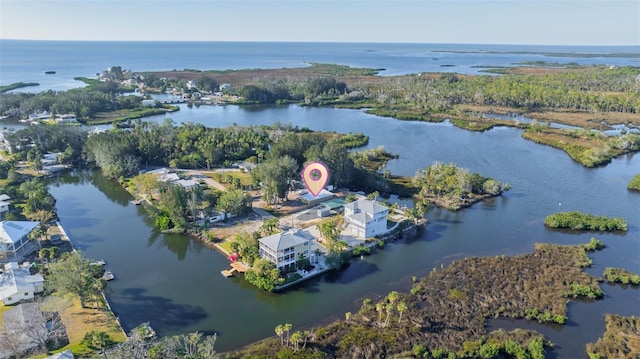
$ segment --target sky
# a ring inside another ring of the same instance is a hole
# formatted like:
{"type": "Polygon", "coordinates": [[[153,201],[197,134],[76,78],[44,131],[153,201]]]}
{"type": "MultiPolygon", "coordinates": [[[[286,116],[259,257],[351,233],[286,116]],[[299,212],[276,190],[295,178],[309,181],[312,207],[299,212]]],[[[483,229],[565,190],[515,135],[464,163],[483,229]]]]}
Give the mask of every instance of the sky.
{"type": "Polygon", "coordinates": [[[640,0],[502,0],[498,1],[470,0],[395,0],[343,0],[339,1],[299,0],[278,1],[220,0],[44,0],[0,0],[0,39],[125,41],[284,41],[335,42],[453,43],[577,45],[629,45],[640,46],[640,0]]]}

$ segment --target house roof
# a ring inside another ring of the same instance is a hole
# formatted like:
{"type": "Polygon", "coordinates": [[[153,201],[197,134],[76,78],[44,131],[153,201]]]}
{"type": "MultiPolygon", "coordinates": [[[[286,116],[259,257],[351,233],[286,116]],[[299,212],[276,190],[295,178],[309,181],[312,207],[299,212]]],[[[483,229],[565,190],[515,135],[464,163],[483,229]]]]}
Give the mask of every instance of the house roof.
{"type": "Polygon", "coordinates": [[[191,179],[185,180],[180,179],[174,182],[184,188],[190,188],[198,186],[199,182],[191,179]]]}
{"type": "Polygon", "coordinates": [[[28,269],[15,269],[12,265],[10,268],[0,275],[0,301],[15,294],[25,292],[34,291],[34,283],[43,283],[44,279],[42,275],[38,274],[31,276],[28,269]]]}
{"type": "Polygon", "coordinates": [[[322,189],[318,194],[317,196],[313,196],[310,192],[306,192],[301,194],[300,197],[303,201],[309,202],[321,199],[330,198],[335,194],[331,192],[326,189],[322,189]]]}
{"type": "Polygon", "coordinates": [[[31,232],[34,228],[40,224],[39,222],[35,221],[2,221],[0,224],[0,243],[14,243],[18,242],[21,238],[31,232]]]}
{"type": "Polygon", "coordinates": [[[369,222],[373,219],[373,216],[367,213],[363,212],[357,212],[359,213],[355,213],[349,216],[349,218],[355,221],[365,224],[369,222]]]}
{"type": "Polygon", "coordinates": [[[283,250],[309,241],[313,241],[315,238],[310,232],[298,229],[288,231],[279,233],[266,237],[259,239],[259,242],[276,251],[283,250]]]}
{"type": "Polygon", "coordinates": [[[37,303],[23,303],[16,306],[8,310],[4,314],[4,319],[6,324],[12,323],[19,324],[23,324],[37,320],[44,322],[44,318],[41,312],[37,303]]]}
{"type": "Polygon", "coordinates": [[[359,210],[368,214],[372,215],[379,212],[388,211],[388,208],[374,201],[366,199],[362,199],[357,201],[352,202],[345,205],[345,209],[349,209],[355,212],[359,210]]]}
{"type": "Polygon", "coordinates": [[[47,323],[37,303],[24,303],[15,306],[4,313],[4,318],[5,326],[10,333],[13,329],[17,335],[12,338],[12,340],[18,340],[22,345],[22,350],[25,351],[38,345],[34,342],[34,334],[39,337],[47,335],[47,323]],[[26,334],[24,330],[27,330],[35,333],[26,334]]]}
{"type": "Polygon", "coordinates": [[[0,201],[8,201],[8,200],[12,198],[5,194],[0,194],[0,201]]]}

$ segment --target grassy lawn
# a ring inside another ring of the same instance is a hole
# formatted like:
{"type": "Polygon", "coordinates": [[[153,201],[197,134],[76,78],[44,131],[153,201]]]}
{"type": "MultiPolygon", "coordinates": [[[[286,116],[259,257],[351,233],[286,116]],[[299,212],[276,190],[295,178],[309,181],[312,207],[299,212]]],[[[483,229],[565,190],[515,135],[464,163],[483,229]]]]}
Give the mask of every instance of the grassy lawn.
{"type": "MultiPolygon", "coordinates": [[[[126,340],[125,334],[121,330],[113,314],[101,303],[101,308],[95,311],[91,308],[82,308],[78,296],[71,299],[72,305],[65,309],[60,313],[66,328],[70,344],[54,352],[60,352],[69,349],[73,351],[74,355],[91,353],[93,351],[81,343],[86,333],[93,331],[105,331],[114,342],[122,342],[126,340]]],[[[94,303],[85,303],[90,306],[94,303]]]]}
{"type": "MultiPolygon", "coordinates": [[[[93,351],[81,343],[86,333],[90,331],[105,331],[114,342],[123,342],[127,338],[120,328],[112,313],[101,302],[101,308],[96,311],[90,308],[81,308],[79,297],[64,297],[70,301],[70,305],[59,312],[65,325],[69,340],[69,344],[61,348],[52,351],[51,354],[61,352],[70,349],[76,355],[87,355],[92,353],[93,351]]],[[[0,303],[0,321],[4,322],[3,314],[14,306],[6,306],[0,303]]],[[[43,354],[32,358],[44,358],[48,356],[43,354]]],[[[92,305],[92,303],[87,303],[87,305],[92,305]]]]}
{"type": "Polygon", "coordinates": [[[233,253],[233,251],[231,247],[231,243],[234,241],[227,240],[223,241],[216,244],[225,250],[230,253],[233,253]]]}
{"type": "Polygon", "coordinates": [[[250,174],[246,172],[238,171],[231,171],[227,172],[207,173],[205,175],[210,178],[222,184],[228,189],[232,183],[233,179],[239,179],[242,186],[248,186],[253,184],[253,180],[250,174]]]}

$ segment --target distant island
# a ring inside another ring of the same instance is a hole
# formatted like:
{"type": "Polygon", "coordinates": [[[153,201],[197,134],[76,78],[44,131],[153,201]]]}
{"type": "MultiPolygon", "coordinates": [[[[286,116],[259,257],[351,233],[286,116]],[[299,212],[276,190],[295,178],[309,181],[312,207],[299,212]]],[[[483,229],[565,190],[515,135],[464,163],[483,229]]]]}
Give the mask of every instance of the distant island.
{"type": "MultiPolygon", "coordinates": [[[[81,79],[90,86],[61,93],[54,98],[57,113],[74,113],[79,122],[86,124],[118,123],[180,109],[167,101],[153,100],[151,94],[160,93],[175,95],[179,103],[185,102],[192,105],[298,104],[302,106],[330,106],[343,108],[362,109],[369,113],[401,120],[435,122],[448,121],[458,127],[473,131],[485,131],[499,125],[524,129],[522,136],[526,139],[563,150],[574,160],[586,167],[600,166],[610,162],[615,157],[640,150],[640,107],[640,95],[635,86],[640,69],[635,67],[592,66],[538,62],[514,67],[486,69],[501,75],[494,76],[447,73],[424,73],[396,76],[378,76],[379,69],[355,68],[341,65],[313,63],[303,68],[204,71],[191,69],[157,72],[133,72],[114,65],[95,79],[81,79]],[[70,105],[74,100],[90,96],[94,101],[82,101],[80,107],[70,105]],[[115,96],[136,90],[145,96],[115,96]],[[617,128],[621,128],[615,136],[604,133],[617,128]]],[[[0,115],[24,118],[29,115],[26,109],[15,105],[25,99],[7,99],[0,104],[0,115]]],[[[29,99],[37,107],[36,111],[51,111],[50,97],[43,93],[29,99]]],[[[11,85],[5,91],[27,85],[20,83],[11,85]]],[[[17,98],[19,94],[3,94],[17,98]]]]}
{"type": "Polygon", "coordinates": [[[14,84],[0,86],[0,93],[4,93],[13,90],[25,87],[34,86],[39,86],[39,83],[30,82],[28,83],[23,82],[20,82],[16,83],[12,83],[14,84]]]}

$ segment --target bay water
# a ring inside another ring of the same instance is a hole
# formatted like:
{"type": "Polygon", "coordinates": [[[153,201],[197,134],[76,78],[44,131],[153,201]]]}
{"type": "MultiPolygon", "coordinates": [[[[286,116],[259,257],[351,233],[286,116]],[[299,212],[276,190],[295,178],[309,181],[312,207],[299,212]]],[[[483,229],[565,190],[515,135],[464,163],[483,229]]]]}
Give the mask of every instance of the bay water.
{"type": "MultiPolygon", "coordinates": [[[[219,333],[218,350],[229,350],[274,334],[275,325],[292,322],[295,331],[343,318],[345,312],[357,310],[364,298],[378,299],[392,290],[409,291],[413,276],[425,276],[433,268],[467,256],[514,255],[531,252],[535,242],[566,244],[586,243],[592,236],[604,242],[608,248],[591,255],[595,263],[586,271],[599,277],[606,266],[616,266],[640,273],[640,195],[628,191],[625,186],[640,169],[640,155],[623,155],[608,165],[593,169],[583,168],[561,151],[521,139],[519,129],[498,128],[482,133],[464,131],[446,123],[433,124],[401,121],[369,115],[365,111],[292,106],[213,106],[189,107],[182,104],[180,112],[144,119],[161,123],[170,117],[175,123],[194,122],[210,127],[286,123],[319,131],[362,132],[370,136],[369,148],[381,146],[401,156],[386,166],[394,174],[411,175],[436,161],[451,162],[513,186],[510,192],[456,213],[436,208],[427,214],[429,225],[420,237],[391,243],[383,250],[353,262],[343,271],[333,272],[279,294],[265,294],[238,277],[225,279],[219,272],[229,266],[224,256],[186,237],[158,233],[144,210],[130,204],[131,197],[116,183],[95,172],[75,172],[52,179],[50,188],[57,200],[59,218],[76,246],[90,257],[105,260],[118,279],[108,284],[107,296],[126,331],[148,320],[161,336],[197,331],[219,333]],[[549,213],[574,210],[626,219],[630,229],[624,233],[571,232],[547,229],[542,222],[549,213]]],[[[442,71],[477,74],[481,66],[510,66],[523,61],[576,62],[581,64],[638,65],[639,47],[548,47],[496,45],[398,44],[246,43],[135,43],[51,42],[0,40],[0,85],[32,80],[42,85],[15,91],[65,90],[83,85],[72,77],[92,76],[115,64],[134,71],[185,69],[228,69],[298,67],[318,62],[387,69],[381,75],[442,71]]],[[[602,302],[570,302],[568,324],[561,327],[522,322],[489,321],[489,327],[530,327],[541,331],[557,344],[552,357],[585,357],[584,345],[604,332],[604,312],[640,316],[640,295],[636,288],[602,284],[607,296],[602,302]]],[[[22,128],[20,124],[2,122],[1,127],[22,128]]]]}

